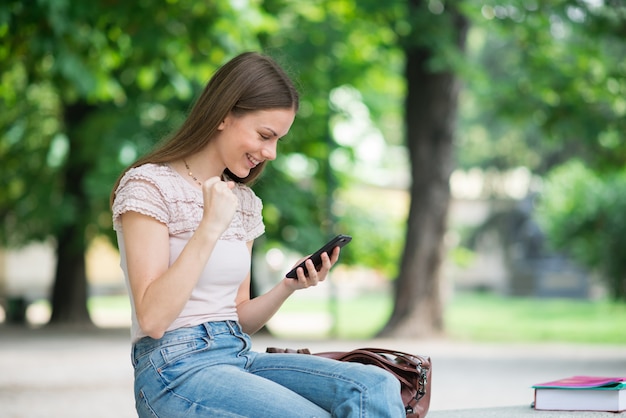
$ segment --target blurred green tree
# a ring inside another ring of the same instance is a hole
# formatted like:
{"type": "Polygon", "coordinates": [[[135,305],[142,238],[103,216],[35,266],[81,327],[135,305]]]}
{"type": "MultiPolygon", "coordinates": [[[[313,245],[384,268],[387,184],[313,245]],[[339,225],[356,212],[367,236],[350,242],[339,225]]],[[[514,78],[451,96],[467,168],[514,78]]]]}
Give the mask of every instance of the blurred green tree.
{"type": "MultiPolygon", "coordinates": [[[[277,4],[264,11],[257,2],[220,2],[205,5],[189,0],[166,3],[148,0],[140,2],[101,1],[87,4],[76,1],[8,2],[0,5],[1,68],[3,76],[0,93],[0,125],[6,128],[0,144],[0,155],[4,163],[0,203],[3,224],[2,243],[13,246],[54,237],[58,262],[52,294],[52,323],[89,323],[84,253],[92,239],[103,232],[113,239],[107,197],[118,172],[178,124],[196,93],[220,63],[243,50],[267,50],[300,82],[304,97],[299,118],[304,120],[284,142],[279,157],[255,187],[266,203],[264,214],[268,228],[265,244],[285,243],[304,254],[333,232],[331,200],[337,182],[328,163],[331,151],[340,148],[330,136],[329,91],[336,86],[334,75],[309,66],[309,56],[322,63],[328,62],[325,46],[314,40],[306,50],[292,50],[293,55],[281,52],[280,37],[271,35],[284,25],[296,33],[298,22],[306,23],[313,29],[318,22],[315,5],[300,17],[301,8],[277,4]]],[[[335,38],[344,39],[345,22],[330,22],[335,38]]]]}
{"type": "Polygon", "coordinates": [[[461,85],[457,70],[463,58],[469,21],[460,8],[461,2],[440,2],[408,0],[406,13],[399,14],[394,23],[396,28],[401,29],[400,44],[405,56],[404,74],[407,85],[404,113],[407,143],[411,164],[410,204],[405,243],[398,277],[395,283],[395,302],[391,318],[380,334],[387,336],[429,336],[443,331],[443,309],[441,304],[440,281],[444,241],[450,197],[449,181],[454,165],[454,146],[459,94],[461,85]]]}
{"type": "Polygon", "coordinates": [[[552,242],[556,247],[565,249],[577,260],[600,273],[607,279],[611,295],[620,300],[626,300],[626,220],[624,216],[626,209],[626,169],[607,172],[599,172],[588,167],[581,160],[572,160],[552,170],[547,178],[545,190],[539,209],[540,219],[552,242]]]}
{"type": "MultiPolygon", "coordinates": [[[[6,199],[2,203],[4,241],[13,244],[53,236],[56,240],[58,264],[52,298],[52,323],[88,322],[84,250],[94,235],[111,229],[105,196],[117,173],[180,119],[190,99],[215,66],[240,49],[262,48],[281,52],[283,64],[290,67],[285,57],[298,63],[298,76],[304,89],[301,120],[284,147],[284,153],[258,185],[259,194],[270,203],[266,209],[269,239],[288,242],[297,250],[308,252],[313,239],[347,227],[341,219],[334,228],[332,198],[335,186],[351,179],[347,170],[333,170],[330,164],[338,145],[330,128],[346,109],[330,106],[333,91],[348,84],[360,89],[377,122],[388,120],[401,113],[404,76],[409,89],[406,122],[416,181],[412,190],[413,202],[402,267],[396,291],[398,306],[394,318],[397,324],[407,318],[416,306],[420,307],[419,333],[442,327],[437,291],[437,272],[448,194],[452,133],[457,89],[450,62],[462,37],[464,23],[458,14],[421,2],[398,1],[384,6],[378,2],[328,1],[304,5],[276,0],[262,3],[264,9],[226,2],[211,6],[189,1],[165,3],[147,1],[139,3],[99,2],[92,4],[41,2],[31,4],[15,1],[2,5],[3,69],[2,124],[8,128],[3,140],[3,159],[7,161],[6,199]],[[304,161],[306,169],[293,173],[294,161],[304,161]],[[28,166],[21,161],[26,150],[33,150],[28,166]],[[298,185],[288,194],[282,192],[289,181],[298,185]],[[430,114],[429,99],[437,103],[430,114]],[[420,304],[411,302],[417,294],[420,304]],[[450,25],[456,18],[461,26],[450,25]],[[240,25],[228,25],[236,19],[240,25]]],[[[404,136],[397,126],[384,133],[393,142],[401,144],[404,136]]],[[[381,240],[369,250],[383,254],[392,247],[381,240]]]]}
{"type": "Polygon", "coordinates": [[[3,166],[0,188],[0,212],[3,222],[1,237],[4,243],[14,245],[53,237],[56,245],[57,265],[51,299],[52,311],[51,324],[91,324],[87,308],[87,285],[84,254],[89,242],[98,234],[112,232],[107,196],[114,181],[123,167],[148,148],[182,116],[194,94],[219,64],[239,50],[259,47],[254,34],[270,27],[273,23],[256,8],[238,7],[228,2],[205,3],[187,0],[168,2],[148,0],[140,2],[101,1],[18,1],[4,1],[0,6],[0,123],[3,132],[0,150],[3,166]],[[236,27],[230,24],[236,19],[241,24],[236,27]]]}
{"type": "Polygon", "coordinates": [[[621,166],[626,158],[626,141],[619,140],[626,127],[624,91],[626,45],[623,40],[626,29],[626,5],[619,1],[598,2],[573,0],[551,0],[539,2],[520,0],[487,2],[471,10],[473,25],[468,44],[468,65],[465,74],[466,89],[464,95],[459,143],[459,163],[461,167],[481,167],[501,170],[522,165],[540,175],[573,157],[581,157],[596,167],[621,166]]]}
{"type": "MultiPolygon", "coordinates": [[[[96,234],[111,233],[107,196],[114,180],[122,168],[178,124],[195,93],[223,61],[244,49],[263,49],[276,57],[299,82],[303,99],[301,112],[277,159],[256,187],[266,204],[267,244],[284,243],[303,253],[311,251],[311,244],[337,232],[349,232],[362,212],[333,206],[335,190],[358,180],[352,171],[359,144],[347,140],[334,128],[352,116],[336,97],[353,89],[361,95],[347,104],[366,104],[373,122],[389,145],[406,145],[410,155],[411,199],[404,246],[398,244],[397,235],[381,228],[368,228],[368,254],[359,254],[358,261],[371,266],[382,263],[376,254],[386,254],[387,272],[395,251],[400,262],[395,283],[395,309],[384,334],[425,335],[443,329],[438,280],[449,195],[448,180],[454,166],[455,130],[461,79],[467,87],[461,97],[463,121],[458,144],[460,165],[504,168],[524,164],[541,173],[574,155],[583,155],[595,170],[612,170],[624,161],[624,45],[624,9],[619,3],[560,0],[539,3],[526,0],[509,0],[505,2],[394,0],[389,2],[342,0],[303,3],[284,0],[203,3],[191,0],[124,2],[114,0],[91,2],[24,1],[10,0],[0,4],[0,124],[3,128],[0,149],[3,166],[0,194],[1,239],[11,246],[53,236],[57,246],[58,265],[52,297],[53,323],[88,323],[84,250],[96,234]],[[470,21],[475,29],[469,32],[470,61],[463,52],[470,21]]],[[[357,259],[347,248],[345,262],[357,259]]]]}
{"type": "Polygon", "coordinates": [[[626,269],[619,270],[621,255],[619,247],[608,243],[620,242],[622,231],[617,220],[626,210],[619,193],[623,189],[619,184],[626,158],[626,101],[623,96],[626,91],[626,3],[618,1],[597,2],[570,0],[551,0],[540,2],[518,1],[487,2],[475,10],[473,16],[474,25],[468,41],[471,67],[466,73],[467,90],[462,101],[459,164],[463,168],[476,167],[501,171],[525,165],[537,176],[550,175],[548,184],[539,201],[540,217],[554,248],[574,256],[579,262],[608,276],[610,293],[621,299],[625,298],[626,269]],[[566,185],[568,173],[576,184],[566,185]],[[611,228],[601,229],[599,224],[612,224],[611,228]],[[605,220],[599,223],[590,221],[595,217],[605,220]],[[588,166],[584,171],[581,162],[588,166]]]}
{"type": "MultiPolygon", "coordinates": [[[[452,170],[454,133],[458,94],[460,86],[454,71],[462,54],[467,21],[455,6],[455,2],[448,3],[400,0],[382,3],[375,1],[323,1],[305,4],[276,0],[266,3],[284,11],[289,9],[297,24],[287,25],[268,40],[268,44],[289,52],[304,69],[305,89],[313,89],[317,100],[327,102],[333,90],[342,86],[352,86],[362,93],[363,101],[372,112],[373,117],[390,144],[405,144],[409,149],[412,184],[410,188],[411,202],[403,246],[395,246],[397,238],[390,234],[388,242],[382,237],[371,237],[382,245],[372,245],[372,253],[388,254],[389,247],[396,249],[399,268],[394,284],[394,312],[384,331],[385,335],[400,334],[406,336],[428,335],[442,331],[443,325],[439,291],[439,270],[441,263],[441,251],[449,198],[448,180],[452,170]],[[392,128],[388,123],[389,119],[395,121],[392,128]]],[[[327,113],[313,113],[310,118],[325,118],[332,121],[341,117],[341,110],[330,107],[327,113]]],[[[339,168],[339,182],[354,181],[354,177],[339,168]]],[[[329,124],[320,119],[316,123],[299,125],[307,129],[311,126],[325,127],[329,124]]],[[[314,133],[324,138],[333,135],[323,130],[314,133]]],[[[323,156],[332,155],[332,150],[324,150],[323,156]]]]}

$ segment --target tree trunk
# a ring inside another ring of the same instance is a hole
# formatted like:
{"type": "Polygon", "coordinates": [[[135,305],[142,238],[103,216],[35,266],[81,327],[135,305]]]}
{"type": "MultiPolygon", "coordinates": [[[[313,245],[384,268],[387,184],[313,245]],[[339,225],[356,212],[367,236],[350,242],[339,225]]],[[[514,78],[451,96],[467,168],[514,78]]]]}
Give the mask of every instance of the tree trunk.
{"type": "Polygon", "coordinates": [[[88,171],[89,161],[85,161],[84,153],[79,150],[90,142],[80,139],[80,126],[92,111],[93,107],[82,102],[66,106],[64,117],[65,127],[68,134],[70,151],[66,163],[63,180],[64,186],[65,200],[72,202],[71,211],[71,221],[61,227],[56,236],[57,244],[57,265],[51,301],[52,311],[49,325],[93,326],[87,306],[88,294],[85,254],[88,243],[86,237],[85,231],[90,219],[89,213],[90,209],[88,197],[84,189],[84,180],[88,171]]]}
{"type": "MultiPolygon", "coordinates": [[[[412,182],[410,189],[411,199],[405,243],[399,275],[394,284],[395,297],[394,310],[390,319],[379,335],[383,336],[424,337],[439,334],[443,331],[443,312],[440,291],[440,271],[443,255],[443,240],[447,225],[447,215],[450,197],[449,180],[453,167],[453,143],[457,111],[457,105],[460,83],[452,72],[429,72],[429,64],[433,54],[429,48],[412,45],[405,48],[406,64],[407,96],[405,106],[405,122],[407,130],[407,145],[410,155],[412,182]]],[[[464,46],[468,22],[455,14],[454,24],[459,48],[464,46]]]]}
{"type": "Polygon", "coordinates": [[[92,324],[87,306],[88,293],[87,288],[86,266],[84,253],[85,249],[84,231],[78,229],[74,224],[65,228],[57,237],[57,264],[54,284],[51,303],[52,307],[52,314],[49,325],[55,325],[88,326],[92,324]]]}

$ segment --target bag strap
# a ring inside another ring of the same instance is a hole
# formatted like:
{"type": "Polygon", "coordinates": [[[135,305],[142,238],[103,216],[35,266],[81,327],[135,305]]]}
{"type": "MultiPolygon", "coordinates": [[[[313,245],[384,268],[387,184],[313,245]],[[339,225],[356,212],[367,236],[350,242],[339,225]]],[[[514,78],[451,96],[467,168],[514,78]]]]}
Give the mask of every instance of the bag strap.
{"type": "Polygon", "coordinates": [[[344,352],[328,352],[314,353],[314,355],[344,361],[350,361],[363,362],[358,360],[366,359],[365,363],[375,364],[377,366],[385,369],[395,375],[398,380],[408,387],[415,387],[416,385],[412,382],[404,377],[401,373],[395,373],[398,369],[402,372],[409,373],[414,373],[418,370],[419,364],[414,364],[408,365],[395,362],[383,355],[376,353],[376,349],[355,349],[355,350],[344,352]]]}
{"type": "MultiPolygon", "coordinates": [[[[364,351],[371,351],[369,352],[388,354],[400,358],[410,364],[412,367],[405,366],[404,368],[413,371],[417,370],[419,376],[418,383],[419,387],[417,388],[416,395],[411,401],[410,406],[414,407],[422,397],[426,395],[426,390],[428,383],[428,372],[430,368],[430,359],[417,355],[411,354],[396,350],[392,350],[381,348],[362,348],[360,349],[354,350],[355,352],[364,351]]],[[[394,366],[395,367],[399,366],[398,362],[393,362],[394,366]]],[[[381,355],[387,363],[389,361],[386,357],[381,355]]]]}

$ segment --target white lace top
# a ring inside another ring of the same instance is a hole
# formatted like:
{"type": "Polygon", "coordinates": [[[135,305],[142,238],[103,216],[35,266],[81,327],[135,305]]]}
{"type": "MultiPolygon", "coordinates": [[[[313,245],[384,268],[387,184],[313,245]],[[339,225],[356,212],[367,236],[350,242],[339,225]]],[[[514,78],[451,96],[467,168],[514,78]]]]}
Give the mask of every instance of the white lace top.
{"type": "MultiPolygon", "coordinates": [[[[121,267],[124,272],[131,300],[132,314],[131,340],[136,341],[146,335],[139,327],[136,317],[133,298],[130,291],[123,233],[120,217],[124,212],[133,211],[152,217],[168,227],[170,239],[170,265],[176,260],[195,230],[201,219],[203,211],[203,203],[202,192],[190,184],[168,165],[147,164],[130,170],[124,175],[116,192],[113,207],[113,223],[117,236],[121,259],[121,267]]],[[[169,330],[196,325],[209,321],[237,320],[235,299],[239,286],[248,275],[250,270],[250,255],[246,243],[263,234],[265,230],[261,214],[262,204],[260,200],[248,186],[237,183],[233,191],[239,199],[239,206],[230,225],[218,242],[189,300],[176,320],[170,325],[169,330]]]]}

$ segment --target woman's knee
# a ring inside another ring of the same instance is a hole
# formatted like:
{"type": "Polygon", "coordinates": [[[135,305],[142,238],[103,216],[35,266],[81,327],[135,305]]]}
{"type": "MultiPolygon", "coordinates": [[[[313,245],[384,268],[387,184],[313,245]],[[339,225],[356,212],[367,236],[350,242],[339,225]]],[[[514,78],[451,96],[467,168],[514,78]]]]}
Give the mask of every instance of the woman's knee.
{"type": "Polygon", "coordinates": [[[395,393],[400,394],[401,388],[400,381],[391,373],[385,370],[378,367],[375,367],[378,377],[379,383],[376,390],[386,393],[395,393]]]}
{"type": "Polygon", "coordinates": [[[370,412],[374,414],[373,416],[386,417],[397,417],[404,416],[405,410],[401,395],[401,386],[399,381],[393,374],[375,366],[371,366],[368,374],[370,375],[369,384],[367,388],[367,395],[370,412]]]}

